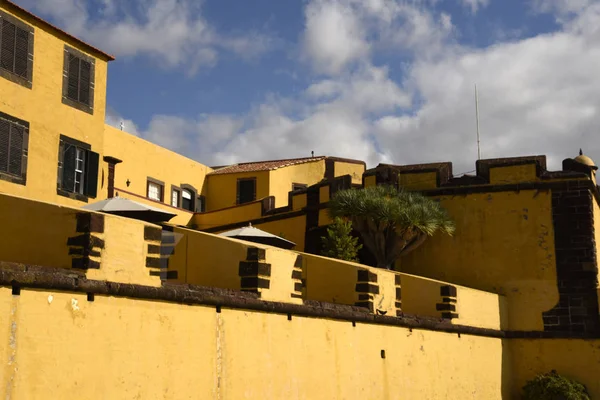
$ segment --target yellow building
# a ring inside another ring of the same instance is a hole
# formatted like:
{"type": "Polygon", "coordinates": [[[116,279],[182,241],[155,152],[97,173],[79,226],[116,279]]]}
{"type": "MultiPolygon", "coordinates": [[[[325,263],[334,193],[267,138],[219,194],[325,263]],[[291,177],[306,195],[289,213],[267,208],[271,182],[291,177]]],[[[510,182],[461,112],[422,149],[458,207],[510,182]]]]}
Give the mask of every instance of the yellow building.
{"type": "Polygon", "coordinates": [[[99,174],[104,144],[104,137],[107,64],[113,57],[75,38],[8,1],[2,1],[0,5],[0,19],[3,29],[2,65],[0,74],[0,192],[11,193],[68,205],[78,205],[102,196],[104,186],[99,174]]]}
{"type": "Polygon", "coordinates": [[[592,396],[599,396],[600,325],[597,247],[600,231],[600,199],[594,162],[583,154],[564,161],[562,171],[547,171],[545,156],[479,160],[475,176],[453,177],[451,163],[380,166],[366,171],[364,162],[325,156],[243,163],[212,168],[105,124],[107,64],[113,57],[65,33],[7,0],[0,1],[1,50],[0,55],[0,223],[5,233],[0,241],[0,348],[0,392],[7,398],[110,398],[321,399],[364,398],[462,398],[517,399],[521,386],[534,375],[554,369],[587,385],[592,396]],[[369,252],[361,253],[362,265],[319,256],[321,239],[330,223],[328,203],[338,190],[388,184],[421,192],[441,202],[457,225],[454,237],[435,236],[397,263],[395,272],[369,267],[369,252]],[[175,214],[170,222],[162,225],[83,210],[81,206],[118,195],[175,214]],[[214,234],[251,224],[296,243],[294,252],[214,234]]]}

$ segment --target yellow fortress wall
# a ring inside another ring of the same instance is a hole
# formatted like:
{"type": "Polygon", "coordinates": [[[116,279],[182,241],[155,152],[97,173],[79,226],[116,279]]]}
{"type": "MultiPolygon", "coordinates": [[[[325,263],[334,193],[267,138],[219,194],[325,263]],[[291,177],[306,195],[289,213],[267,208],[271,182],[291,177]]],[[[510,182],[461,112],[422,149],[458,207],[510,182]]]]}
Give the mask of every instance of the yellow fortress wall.
{"type": "Polygon", "coordinates": [[[498,339],[369,324],[294,316],[290,319],[284,315],[223,308],[216,312],[214,307],[181,305],[96,295],[91,302],[82,294],[24,290],[17,296],[11,294],[9,289],[0,289],[0,325],[13,327],[5,330],[0,350],[6,362],[1,376],[3,396],[9,398],[46,398],[49,390],[58,398],[103,399],[108,398],[181,399],[187,398],[218,399],[338,399],[361,398],[393,399],[397,398],[436,399],[445,397],[499,399],[507,388],[508,372],[502,364],[502,340],[498,339]]]}
{"type": "Polygon", "coordinates": [[[535,330],[544,329],[541,312],[552,308],[558,302],[554,247],[554,234],[552,221],[550,193],[530,190],[517,193],[511,192],[439,197],[442,205],[456,223],[456,231],[453,237],[438,235],[428,239],[422,246],[401,259],[399,266],[401,271],[453,282],[466,286],[506,294],[509,308],[509,328],[519,330],[535,330]]]}

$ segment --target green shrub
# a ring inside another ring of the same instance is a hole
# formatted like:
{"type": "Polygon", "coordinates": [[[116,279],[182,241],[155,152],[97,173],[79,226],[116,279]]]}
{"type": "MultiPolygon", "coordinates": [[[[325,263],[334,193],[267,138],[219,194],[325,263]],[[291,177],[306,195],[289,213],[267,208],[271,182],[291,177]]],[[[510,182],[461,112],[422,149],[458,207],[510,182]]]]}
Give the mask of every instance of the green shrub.
{"type": "Polygon", "coordinates": [[[359,239],[351,236],[352,228],[352,223],[349,221],[338,217],[334,219],[334,223],[328,227],[326,236],[322,237],[323,247],[322,255],[328,257],[348,261],[358,261],[358,251],[363,247],[358,242],[359,239]]]}
{"type": "Polygon", "coordinates": [[[549,373],[539,375],[527,382],[523,389],[523,400],[589,400],[591,399],[584,385],[572,380],[563,377],[553,370],[549,373]]]}

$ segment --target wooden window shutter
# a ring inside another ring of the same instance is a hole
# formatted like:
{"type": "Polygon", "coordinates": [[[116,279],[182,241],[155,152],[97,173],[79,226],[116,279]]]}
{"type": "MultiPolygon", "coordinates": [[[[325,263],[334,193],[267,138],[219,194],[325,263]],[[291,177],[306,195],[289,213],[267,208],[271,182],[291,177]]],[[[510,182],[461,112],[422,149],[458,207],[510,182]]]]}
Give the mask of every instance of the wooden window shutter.
{"type": "Polygon", "coordinates": [[[59,143],[58,162],[57,183],[57,188],[62,189],[63,185],[62,184],[63,171],[64,157],[64,152],[65,144],[63,140],[61,139],[59,143]]]}
{"type": "Polygon", "coordinates": [[[16,26],[13,24],[3,19],[2,21],[2,33],[0,57],[0,67],[9,71],[14,72],[15,52],[16,26]]]}
{"type": "Polygon", "coordinates": [[[29,132],[29,128],[24,128],[23,135],[23,142],[21,156],[21,176],[26,179],[27,172],[28,158],[28,154],[29,132]]]}
{"type": "Polygon", "coordinates": [[[23,127],[15,124],[11,124],[10,129],[9,141],[8,164],[8,173],[12,175],[21,176],[22,170],[21,164],[22,164],[23,147],[24,131],[23,127]]]}
{"type": "Polygon", "coordinates": [[[256,191],[256,179],[252,179],[252,186],[253,190],[252,199],[253,201],[256,200],[257,196],[256,191]]]}
{"type": "Polygon", "coordinates": [[[9,156],[10,134],[10,123],[0,118],[0,172],[8,172],[9,156]]]}
{"type": "Polygon", "coordinates": [[[85,183],[84,194],[89,197],[94,198],[97,196],[98,174],[99,170],[99,154],[91,151],[87,151],[86,158],[85,174],[86,176],[85,183]]]}
{"type": "Polygon", "coordinates": [[[237,181],[236,202],[236,204],[240,204],[241,186],[241,182],[242,182],[239,178],[237,181]]]}
{"type": "Polygon", "coordinates": [[[62,189],[69,191],[74,191],[75,185],[75,177],[76,155],[76,146],[69,143],[64,143],[63,159],[62,166],[62,189]]]}
{"type": "Polygon", "coordinates": [[[80,71],[79,94],[78,92],[79,97],[79,101],[87,105],[89,104],[90,98],[91,69],[91,65],[88,61],[80,60],[80,71]]]}
{"type": "Polygon", "coordinates": [[[72,54],[68,54],[68,74],[67,93],[67,97],[75,101],[79,101],[79,91],[80,69],[80,59],[72,54]]]}
{"type": "Polygon", "coordinates": [[[28,32],[20,28],[16,28],[15,56],[14,73],[23,78],[29,79],[28,67],[29,63],[28,61],[29,57],[29,44],[30,36],[28,32]]]}

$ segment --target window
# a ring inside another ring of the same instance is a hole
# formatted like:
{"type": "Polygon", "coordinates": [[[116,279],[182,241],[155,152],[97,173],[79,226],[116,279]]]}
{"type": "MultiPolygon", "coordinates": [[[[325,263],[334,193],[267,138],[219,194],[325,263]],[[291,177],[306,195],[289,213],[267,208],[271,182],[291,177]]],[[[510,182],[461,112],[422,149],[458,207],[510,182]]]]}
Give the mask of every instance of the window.
{"type": "Polygon", "coordinates": [[[29,123],[7,115],[0,112],[0,179],[7,180],[14,183],[25,184],[26,180],[27,161],[28,151],[29,123]]]}
{"type": "Polygon", "coordinates": [[[86,112],[93,114],[94,86],[95,64],[94,59],[70,47],[65,45],[64,65],[63,76],[63,103],[79,109],[86,112]]]}
{"type": "Polygon", "coordinates": [[[202,204],[197,200],[198,196],[198,190],[193,186],[189,184],[181,184],[181,208],[194,212],[200,212],[199,208],[202,204]]]}
{"type": "Polygon", "coordinates": [[[180,191],[176,189],[172,189],[172,194],[171,205],[174,207],[179,207],[180,205],[180,191]]]}
{"type": "Polygon", "coordinates": [[[237,204],[242,204],[254,201],[256,200],[256,178],[249,178],[245,179],[238,179],[237,184],[237,204]]]}
{"type": "Polygon", "coordinates": [[[97,194],[98,175],[99,165],[99,154],[91,151],[91,146],[87,144],[71,138],[61,135],[60,139],[59,150],[58,180],[57,189],[58,194],[84,201],[89,197],[95,198],[97,194]]]}
{"type": "Polygon", "coordinates": [[[152,200],[162,202],[164,198],[164,183],[160,181],[156,180],[152,178],[148,178],[147,183],[147,197],[152,200]]]}
{"type": "Polygon", "coordinates": [[[292,185],[292,191],[300,190],[302,189],[306,189],[307,187],[307,185],[306,184],[294,183],[292,185]]]}
{"type": "Polygon", "coordinates": [[[33,62],[33,28],[8,14],[0,12],[0,76],[22,85],[31,89],[33,62]]]}
{"type": "Polygon", "coordinates": [[[206,201],[205,196],[198,196],[197,201],[196,213],[197,212],[205,212],[206,210],[206,201]]]}
{"type": "Polygon", "coordinates": [[[194,211],[194,203],[193,198],[194,198],[190,190],[184,189],[182,191],[182,203],[181,207],[187,210],[194,211]]]}

